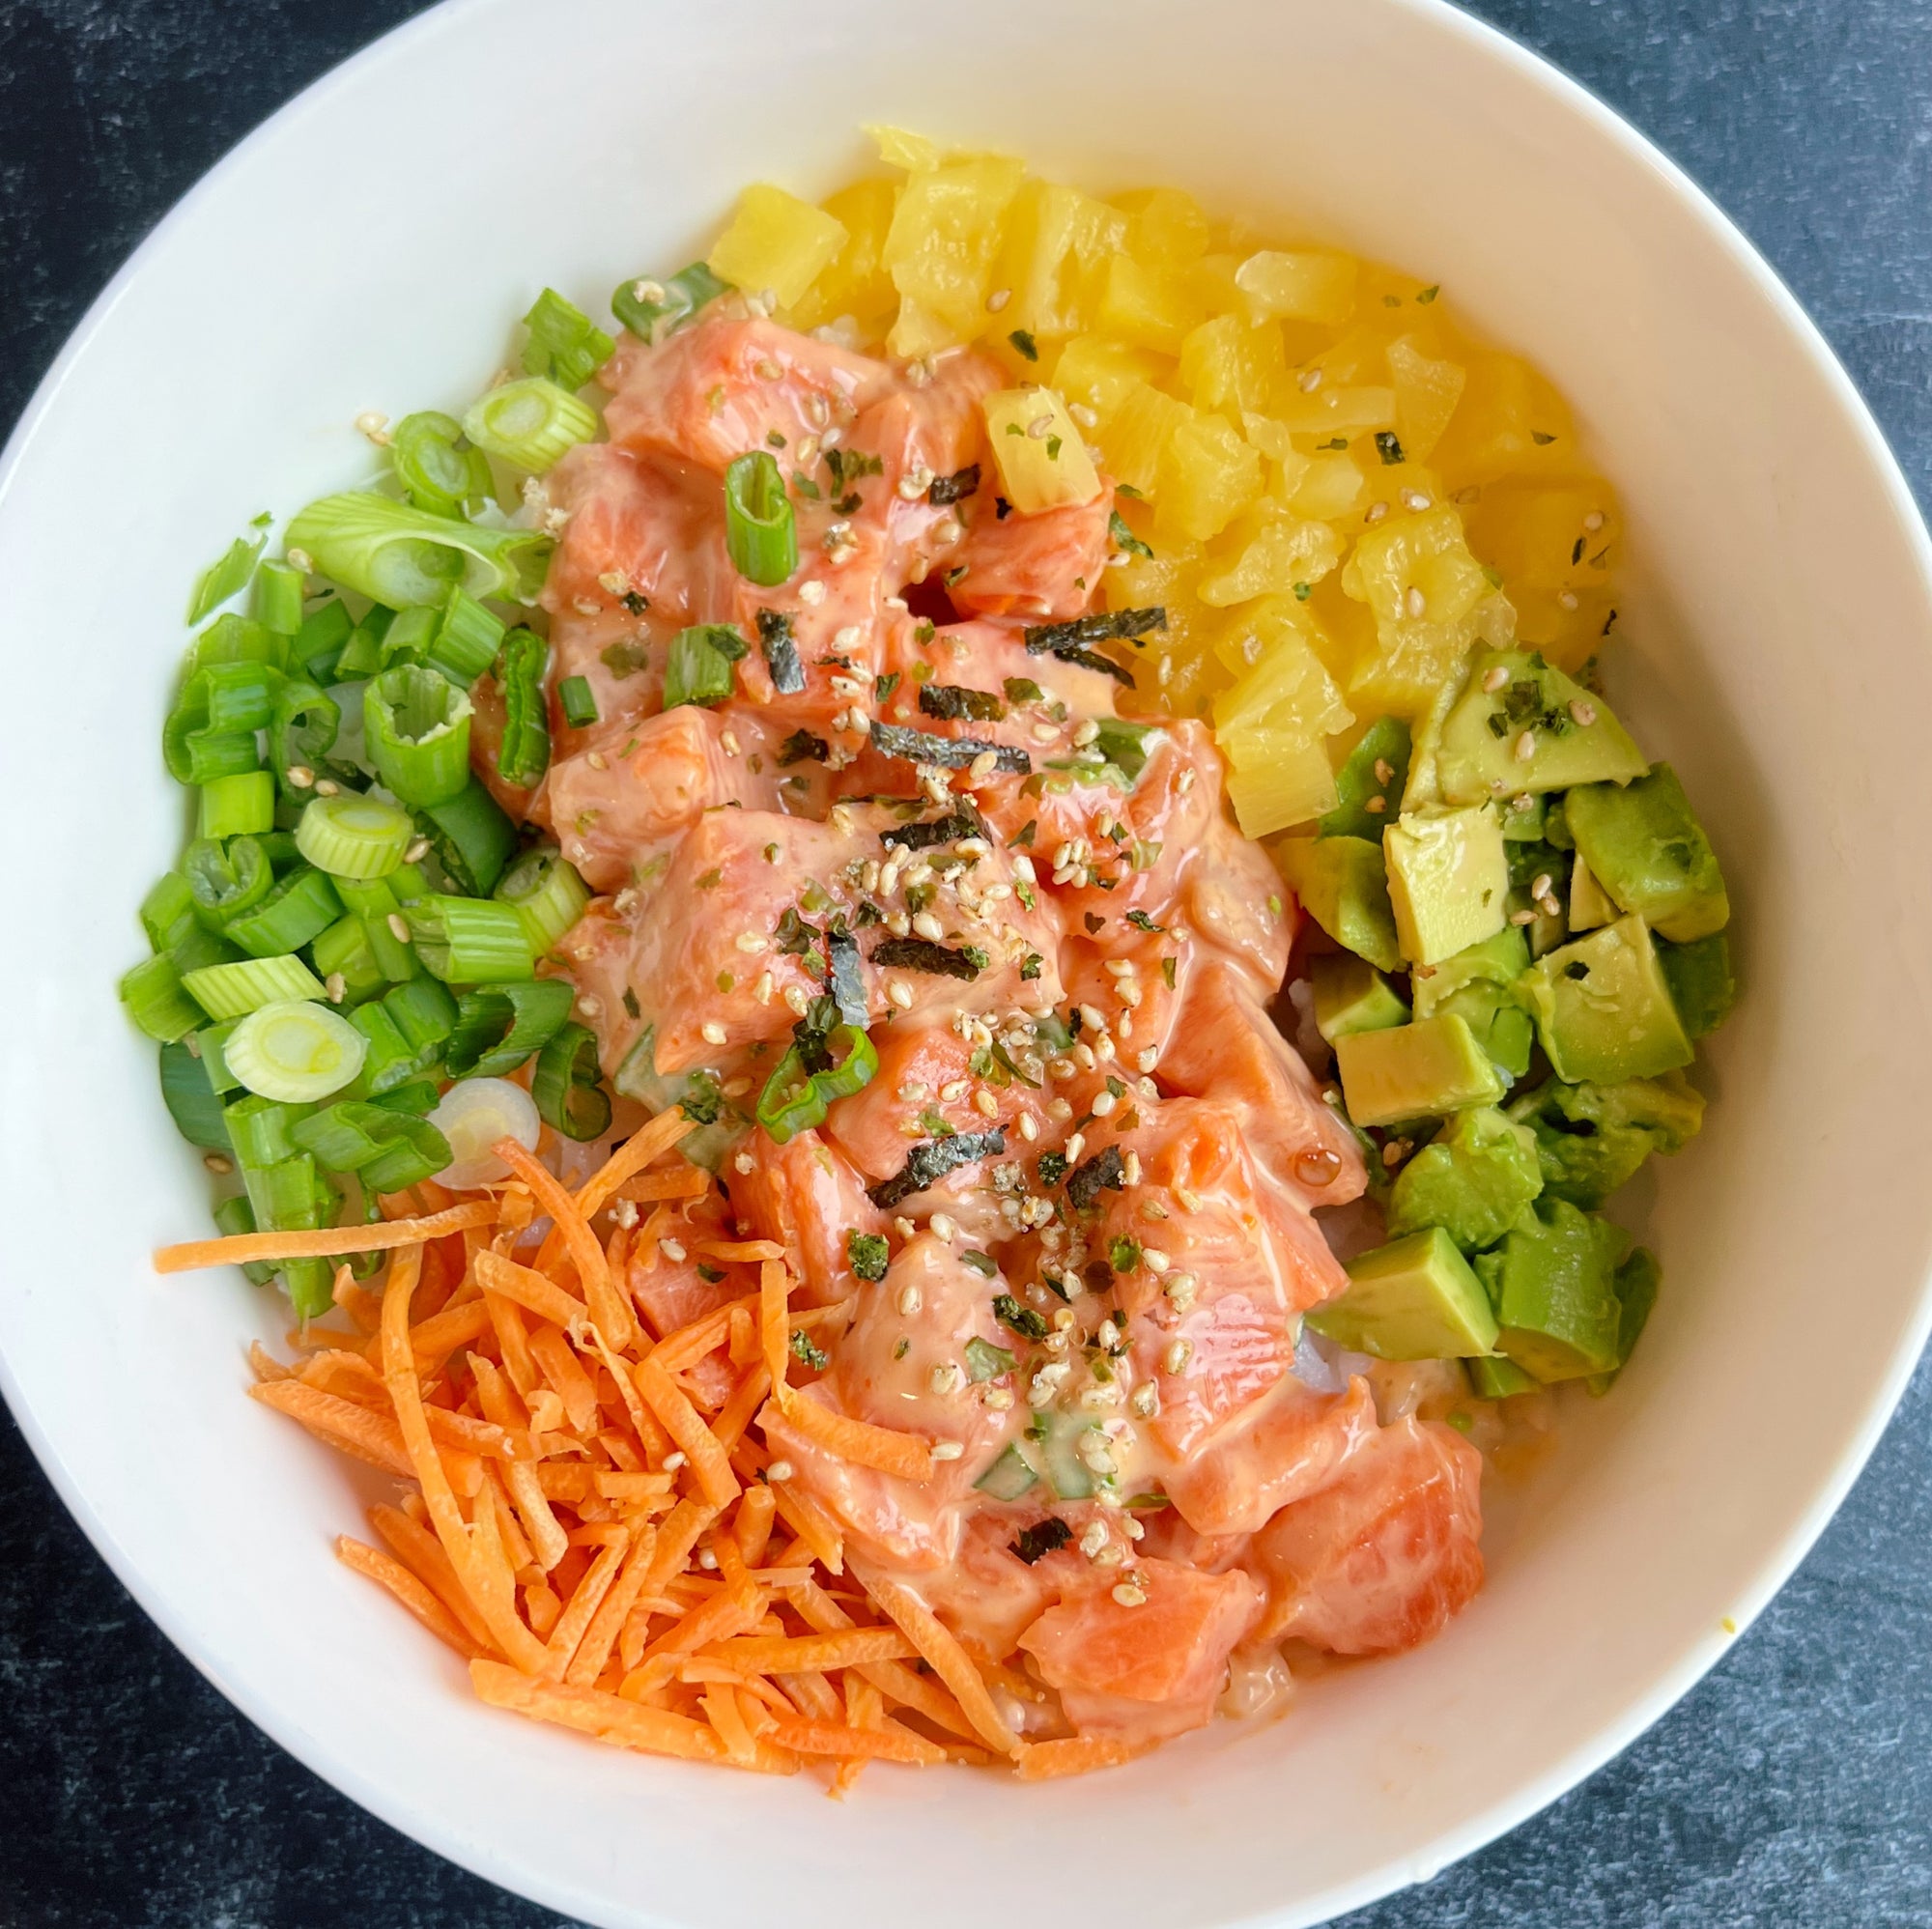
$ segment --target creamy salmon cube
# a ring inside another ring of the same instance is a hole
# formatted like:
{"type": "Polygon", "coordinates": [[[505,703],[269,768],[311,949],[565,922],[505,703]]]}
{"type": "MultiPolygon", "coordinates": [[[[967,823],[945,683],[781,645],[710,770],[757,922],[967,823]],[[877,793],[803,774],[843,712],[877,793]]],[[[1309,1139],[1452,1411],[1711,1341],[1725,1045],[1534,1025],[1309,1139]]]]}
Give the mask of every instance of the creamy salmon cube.
{"type": "Polygon", "coordinates": [[[1032,621],[1069,620],[1086,612],[1099,591],[1110,549],[1109,523],[1114,494],[1109,486],[1088,503],[1067,504],[1028,515],[1012,512],[1002,517],[991,502],[979,507],[952,563],[965,571],[949,587],[955,608],[985,615],[1020,617],[1032,621]]]}
{"type": "Polygon", "coordinates": [[[864,1177],[840,1151],[813,1130],[803,1131],[779,1147],[761,1129],[747,1140],[734,1159],[726,1162],[725,1176],[735,1212],[753,1237],[775,1239],[785,1246],[790,1266],[802,1285],[796,1297],[806,1305],[829,1304],[867,1289],[851,1269],[849,1253],[850,1236],[882,1234],[889,1220],[866,1196],[864,1177]]]}

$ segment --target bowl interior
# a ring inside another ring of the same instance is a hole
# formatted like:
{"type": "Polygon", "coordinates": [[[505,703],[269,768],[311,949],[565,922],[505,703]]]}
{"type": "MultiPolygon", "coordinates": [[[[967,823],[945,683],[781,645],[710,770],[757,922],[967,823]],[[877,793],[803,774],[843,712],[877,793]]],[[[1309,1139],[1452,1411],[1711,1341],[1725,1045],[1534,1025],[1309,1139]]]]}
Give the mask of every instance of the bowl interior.
{"type": "Polygon", "coordinates": [[[0,1379],[71,1506],[172,1638],[261,1724],[357,1800],[483,1873],[599,1923],[979,1924],[996,1858],[1042,1915],[1093,1920],[1129,1866],[1143,1926],[1312,1920],[1431,1872],[1552,1798],[1663,1711],[1781,1581],[1856,1473],[1923,1337],[1932,1194],[1889,1170],[1932,1075],[1926,900],[1898,884],[1894,826],[1927,821],[1932,619],[1924,532],[1850,386],[1764,269],[1668,168],[1592,101],[1484,30],[1427,0],[1200,0],[1189,8],[984,0],[971,21],[866,0],[683,9],[655,0],[578,0],[560,36],[519,0],[468,0],[419,20],[301,99],[195,192],[103,298],[28,417],[0,486],[0,552],[15,735],[17,903],[37,908],[0,956],[0,1002],[15,1015],[0,1112],[11,1240],[0,1285],[0,1379]],[[752,179],[821,191],[866,159],[859,125],[879,119],[1009,152],[1098,189],[1164,183],[1439,277],[1488,332],[1533,355],[1569,394],[1630,514],[1629,564],[1610,689],[1698,798],[1730,871],[1747,999],[1712,1052],[1707,1133],[1659,1176],[1647,1226],[1667,1265],[1654,1326],[1614,1398],[1579,1408],[1551,1465],[1504,1513],[1487,1593],[1438,1642],[1397,1662],[1337,1672],[1276,1724],[1216,1728],[1102,1779],[1024,1789],[989,1777],[876,1773],[852,1802],[827,1809],[817,1782],[741,1779],[599,1750],[474,1705],[453,1661],[330,1557],[331,1536],[359,1528],[359,1493],[334,1460],[243,1398],[245,1343],[286,1323],[235,1276],[153,1277],[149,1247],[203,1231],[202,1177],[157,1105],[151,1055],[115,1017],[114,979],[139,953],[131,908],[177,850],[182,810],[155,754],[190,577],[249,519],[372,472],[356,413],[462,404],[501,358],[511,322],[546,280],[594,307],[621,276],[683,260],[752,179]],[[391,132],[462,127],[463,164],[424,167],[391,132]]]}

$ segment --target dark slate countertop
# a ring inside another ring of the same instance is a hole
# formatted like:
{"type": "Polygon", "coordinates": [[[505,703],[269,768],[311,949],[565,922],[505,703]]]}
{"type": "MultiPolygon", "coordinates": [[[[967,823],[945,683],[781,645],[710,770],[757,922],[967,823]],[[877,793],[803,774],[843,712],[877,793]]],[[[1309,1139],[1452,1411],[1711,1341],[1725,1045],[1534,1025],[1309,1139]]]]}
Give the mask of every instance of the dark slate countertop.
{"type": "MultiPolygon", "coordinates": [[[[1932,1367],[1924,1367],[1842,1514],[1777,1601],[1699,1688],[1628,1752],[1547,1813],[1426,1886],[1348,1918],[1351,1929],[1821,1929],[1932,1922],[1932,1367]]],[[[354,1921],[383,1929],[546,1929],[559,1920],[453,1867],[360,1812],[248,1726],[153,1629],[67,1518],[11,1423],[0,1415],[0,1924],[6,1929],[297,1929],[354,1921]]],[[[1932,505],[1932,0],[1483,0],[1474,10],[1567,68],[1662,144],[1740,221],[1822,325],[1892,439],[1923,508],[1932,505]]],[[[0,0],[0,428],[9,428],[68,331],[142,234],[240,136],[342,56],[418,9],[406,0],[0,0]]]]}

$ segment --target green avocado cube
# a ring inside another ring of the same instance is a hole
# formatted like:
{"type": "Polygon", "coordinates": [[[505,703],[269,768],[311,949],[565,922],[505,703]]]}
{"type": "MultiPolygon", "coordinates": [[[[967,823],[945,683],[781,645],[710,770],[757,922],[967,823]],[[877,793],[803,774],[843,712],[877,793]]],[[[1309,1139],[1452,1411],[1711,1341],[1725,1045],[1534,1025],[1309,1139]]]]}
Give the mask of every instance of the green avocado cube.
{"type": "Polygon", "coordinates": [[[1729,1013],[1738,995],[1725,933],[1716,933],[1688,945],[1675,945],[1661,941],[1657,945],[1660,965],[1688,1035],[1694,1040],[1714,1031],[1729,1013]]]}
{"type": "Polygon", "coordinates": [[[1509,872],[1500,823],[1492,810],[1479,807],[1406,813],[1385,834],[1382,847],[1387,868],[1388,891],[1401,956],[1417,965],[1435,964],[1498,932],[1506,924],[1509,872]]]}
{"type": "Polygon", "coordinates": [[[1527,1072],[1535,1030],[1518,982],[1531,960],[1523,927],[1507,925],[1496,934],[1434,966],[1417,966],[1411,976],[1416,1014],[1422,1018],[1447,1012],[1462,1016],[1494,1064],[1514,1080],[1527,1072]]]}
{"type": "Polygon", "coordinates": [[[1584,1207],[1596,1207],[1628,1180],[1653,1152],[1668,1155],[1680,1149],[1700,1128],[1705,1100],[1680,1072],[1672,1071],[1659,1078],[1570,1086],[1553,1079],[1511,1105],[1510,1117],[1528,1127],[1535,1139],[1546,1192],[1584,1207]]]}
{"type": "Polygon", "coordinates": [[[1318,954],[1311,962],[1315,1020],[1321,1035],[1329,1045],[1353,1033],[1381,1030],[1408,1023],[1411,1011],[1388,979],[1366,960],[1349,952],[1318,954]]]}
{"type": "Polygon", "coordinates": [[[1543,1046],[1558,1077],[1567,1082],[1609,1082],[1652,1076],[1691,1063],[1694,1053],[1665,981],[1648,927],[1640,917],[1630,916],[1546,954],[1521,979],[1543,1046]]]}
{"type": "Polygon", "coordinates": [[[1317,819],[1321,837],[1348,836],[1378,841],[1398,810],[1411,756],[1410,729],[1405,720],[1390,717],[1374,723],[1347,758],[1335,777],[1339,801],[1335,808],[1317,819]]]}
{"type": "Polygon", "coordinates": [[[1727,893],[1716,854],[1670,766],[1660,763],[1647,776],[1624,785],[1592,782],[1570,793],[1565,813],[1580,856],[1618,908],[1642,916],[1661,937],[1687,944],[1722,929],[1730,918],[1727,893]]]}
{"type": "Polygon", "coordinates": [[[1599,884],[1578,851],[1573,855],[1567,912],[1568,928],[1572,933],[1578,934],[1602,927],[1615,921],[1619,910],[1599,884]]]}
{"type": "Polygon", "coordinates": [[[1614,1280],[1620,1307],[1618,1366],[1605,1373],[1591,1376],[1587,1382],[1590,1393],[1596,1397],[1607,1392],[1626,1363],[1654,1308],[1661,1283],[1661,1266],[1654,1255],[1644,1248],[1635,1248],[1620,1265],[1614,1280]]]}
{"type": "Polygon", "coordinates": [[[1629,1242],[1621,1229],[1560,1199],[1544,1199],[1533,1207],[1493,1251],[1478,1255],[1474,1267],[1488,1289],[1499,1326],[1497,1348],[1543,1382],[1552,1382],[1610,1371],[1618,1362],[1622,1309],[1615,1289],[1615,1271],[1629,1242]]]}
{"type": "Polygon", "coordinates": [[[1390,1361],[1483,1356],[1494,1349],[1498,1326],[1484,1287],[1442,1229],[1432,1227],[1359,1256],[1346,1264],[1351,1285],[1345,1293],[1307,1316],[1309,1326],[1340,1346],[1390,1361]]]}
{"type": "Polygon", "coordinates": [[[1353,836],[1286,839],[1274,848],[1275,864],[1305,910],[1333,940],[1385,971],[1398,970],[1401,960],[1380,844],[1353,836]]]}
{"type": "Polygon", "coordinates": [[[1504,1093],[1501,1078],[1461,1016],[1443,1015],[1399,1027],[1346,1035],[1336,1041],[1337,1064],[1349,1114],[1356,1126],[1379,1126],[1442,1116],[1474,1106],[1494,1104],[1504,1093]]]}
{"type": "Polygon", "coordinates": [[[1502,813],[1502,827],[1505,839],[1512,842],[1539,842],[1544,840],[1549,799],[1519,792],[1510,799],[1502,813]]]}
{"type": "Polygon", "coordinates": [[[1403,1235],[1430,1226],[1441,1228],[1465,1255],[1500,1240],[1544,1189],[1536,1139],[1530,1129],[1492,1108],[1480,1107],[1458,1113],[1435,1138],[1404,1166],[1393,1184],[1386,1223],[1391,1235],[1403,1235]]]}
{"type": "Polygon", "coordinates": [[[1467,1368],[1473,1391],[1479,1399],[1499,1400],[1538,1388],[1542,1383],[1505,1356],[1468,1360],[1467,1368]]]}
{"type": "Polygon", "coordinates": [[[1463,691],[1444,720],[1434,760],[1441,795],[1449,804],[1476,804],[1494,797],[1558,791],[1599,781],[1625,782],[1644,776],[1649,766],[1607,704],[1535,654],[1519,651],[1481,651],[1472,659],[1463,691]]]}

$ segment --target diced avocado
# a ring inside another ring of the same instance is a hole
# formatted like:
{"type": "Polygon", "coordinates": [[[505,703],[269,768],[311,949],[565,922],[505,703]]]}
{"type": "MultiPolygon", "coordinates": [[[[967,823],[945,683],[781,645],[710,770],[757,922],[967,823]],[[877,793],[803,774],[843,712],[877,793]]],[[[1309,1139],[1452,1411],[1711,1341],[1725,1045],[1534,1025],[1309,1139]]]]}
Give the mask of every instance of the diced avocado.
{"type": "Polygon", "coordinates": [[[1618,1363],[1621,1313],[1613,1277],[1629,1242],[1621,1229],[1560,1199],[1544,1199],[1533,1207],[1493,1251],[1479,1255],[1474,1265],[1489,1291],[1500,1327],[1497,1348],[1540,1380],[1549,1382],[1609,1371],[1618,1363]]]}
{"type": "Polygon", "coordinates": [[[1608,897],[1598,883],[1579,850],[1572,856],[1567,916],[1569,931],[1577,934],[1600,928],[1615,921],[1619,909],[1608,897]]]}
{"type": "Polygon", "coordinates": [[[1411,977],[1416,1013],[1421,1018],[1447,1012],[1462,1016],[1492,1060],[1514,1080],[1527,1071],[1535,1029],[1518,981],[1530,961],[1523,927],[1505,925],[1501,931],[1437,965],[1416,967],[1411,977]]]}
{"type": "Polygon", "coordinates": [[[1680,1149],[1700,1128],[1705,1100],[1680,1072],[1672,1071],[1659,1078],[1570,1086],[1553,1079],[1510,1106],[1510,1116],[1529,1128],[1535,1137],[1546,1193],[1586,1207],[1595,1207],[1630,1179],[1652,1152],[1668,1155],[1680,1149]]]}
{"type": "Polygon", "coordinates": [[[1520,651],[1479,651],[1471,661],[1467,684],[1443,723],[1435,763],[1442,797],[1450,804],[1469,804],[1524,793],[1548,792],[1599,781],[1625,782],[1643,776],[1649,766],[1607,705],[1538,655],[1520,651]]]}
{"type": "Polygon", "coordinates": [[[1316,1025],[1322,1038],[1331,1045],[1344,1035],[1404,1025],[1409,1021],[1409,1008],[1387,978],[1366,960],[1349,952],[1317,955],[1311,962],[1316,1025]]]}
{"type": "Polygon", "coordinates": [[[1722,929],[1729,919],[1728,898],[1718,859],[1670,766],[1659,763],[1647,776],[1626,785],[1593,782],[1571,792],[1566,802],[1567,820],[1581,858],[1611,899],[1622,911],[1641,916],[1662,938],[1688,944],[1722,929]]]}
{"type": "Polygon", "coordinates": [[[1478,1398],[1499,1400],[1538,1388],[1542,1383],[1506,1357],[1498,1355],[1466,1362],[1472,1389],[1478,1398]]]}
{"type": "Polygon", "coordinates": [[[1339,804],[1318,819],[1318,832],[1322,837],[1346,836],[1378,840],[1400,809],[1411,753],[1410,730],[1406,721],[1391,716],[1373,724],[1343,764],[1336,777],[1339,804]],[[1376,808],[1369,808],[1374,800],[1381,800],[1376,808]]]}
{"type": "Polygon", "coordinates": [[[1390,1029],[1346,1035],[1336,1042],[1337,1062],[1348,1111],[1357,1126],[1380,1126],[1447,1114],[1479,1105],[1492,1105],[1503,1095],[1503,1084],[1496,1070],[1460,1016],[1444,1015],[1390,1029]]]}
{"type": "Polygon", "coordinates": [[[1690,1064],[1693,1056],[1644,922],[1634,915],[1552,951],[1533,965],[1522,979],[1545,1050],[1558,1077],[1567,1082],[1610,1082],[1650,1076],[1690,1064]]]}
{"type": "Polygon", "coordinates": [[[1688,1035],[1694,1040],[1714,1031],[1728,1014],[1738,995],[1725,933],[1716,933],[1688,945],[1656,944],[1660,965],[1688,1035]]]}
{"type": "Polygon", "coordinates": [[[1635,1248],[1620,1265],[1614,1279],[1620,1305],[1618,1366],[1605,1373],[1592,1376],[1587,1382],[1590,1393],[1596,1397],[1607,1392],[1626,1363],[1654,1308],[1661,1283],[1661,1266],[1654,1255],[1644,1248],[1635,1248]]]}
{"type": "Polygon", "coordinates": [[[1338,1345],[1390,1361],[1483,1356],[1494,1349],[1498,1324],[1483,1286],[1446,1233],[1433,1226],[1349,1261],[1350,1291],[1309,1315],[1307,1324],[1338,1345]]]}
{"type": "Polygon", "coordinates": [[[1381,846],[1370,839],[1349,837],[1286,839],[1274,847],[1275,864],[1304,908],[1331,938],[1384,971],[1397,970],[1401,961],[1381,846]]]}
{"type": "Polygon", "coordinates": [[[1414,732],[1408,773],[1402,799],[1402,809],[1410,812],[1440,806],[1444,801],[1438,780],[1437,762],[1443,726],[1467,686],[1466,665],[1440,684],[1414,732]]]}
{"type": "Polygon", "coordinates": [[[1555,795],[1548,798],[1546,811],[1544,840],[1558,850],[1569,852],[1575,850],[1575,840],[1568,826],[1566,798],[1562,795],[1555,795]]]}
{"type": "Polygon", "coordinates": [[[1548,799],[1527,793],[1518,793],[1502,808],[1503,833],[1506,840],[1532,842],[1544,840],[1548,806],[1548,799]]]}
{"type": "Polygon", "coordinates": [[[1503,1236],[1544,1189],[1536,1139],[1529,1129],[1492,1108],[1473,1108],[1457,1114],[1437,1137],[1408,1161],[1395,1179],[1387,1215],[1388,1233],[1399,1236],[1431,1226],[1442,1229],[1464,1254],[1489,1246],[1503,1236]]]}
{"type": "Polygon", "coordinates": [[[1485,808],[1406,813],[1386,832],[1383,843],[1389,894],[1401,955],[1415,964],[1435,964],[1497,932],[1505,923],[1509,878],[1503,837],[1495,814],[1485,808]]]}

